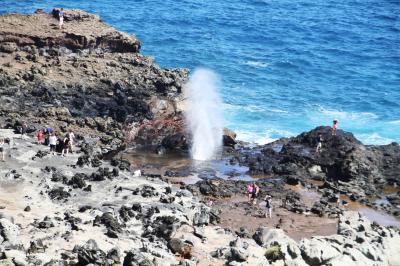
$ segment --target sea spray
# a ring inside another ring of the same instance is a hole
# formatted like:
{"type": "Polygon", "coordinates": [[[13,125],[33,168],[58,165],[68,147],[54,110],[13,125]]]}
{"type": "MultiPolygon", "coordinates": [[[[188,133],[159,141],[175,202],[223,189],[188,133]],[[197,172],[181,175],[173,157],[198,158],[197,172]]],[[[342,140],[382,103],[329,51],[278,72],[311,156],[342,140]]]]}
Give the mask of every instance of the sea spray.
{"type": "Polygon", "coordinates": [[[194,160],[199,160],[203,161],[212,159],[220,149],[222,145],[222,131],[223,133],[221,111],[222,103],[218,93],[217,84],[217,78],[216,74],[209,70],[203,69],[196,69],[191,76],[186,87],[187,110],[186,115],[187,124],[192,138],[191,155],[194,160]]]}

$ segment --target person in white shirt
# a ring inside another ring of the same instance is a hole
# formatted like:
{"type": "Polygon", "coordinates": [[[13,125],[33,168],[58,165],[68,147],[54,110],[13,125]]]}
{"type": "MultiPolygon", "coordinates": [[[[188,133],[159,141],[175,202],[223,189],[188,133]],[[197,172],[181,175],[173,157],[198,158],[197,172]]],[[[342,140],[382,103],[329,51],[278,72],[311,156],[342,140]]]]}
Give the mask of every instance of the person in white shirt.
{"type": "Polygon", "coordinates": [[[55,155],[57,142],[57,138],[55,134],[51,134],[53,135],[50,135],[49,140],[50,152],[54,153],[52,154],[55,155]]]}
{"type": "Polygon", "coordinates": [[[72,130],[70,130],[68,134],[69,142],[69,149],[71,153],[73,152],[73,148],[74,140],[75,136],[72,130]]]}
{"type": "Polygon", "coordinates": [[[61,8],[58,14],[59,18],[59,29],[61,30],[63,27],[64,17],[64,13],[63,8],[61,8]]]}

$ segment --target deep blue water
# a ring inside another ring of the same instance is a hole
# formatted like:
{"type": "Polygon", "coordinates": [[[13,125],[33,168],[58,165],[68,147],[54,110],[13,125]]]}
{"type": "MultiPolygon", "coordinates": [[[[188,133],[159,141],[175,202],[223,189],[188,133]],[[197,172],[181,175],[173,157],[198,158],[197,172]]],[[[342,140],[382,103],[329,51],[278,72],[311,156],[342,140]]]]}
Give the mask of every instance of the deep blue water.
{"type": "Polygon", "coordinates": [[[284,136],[291,136],[319,125],[330,125],[333,118],[339,119],[339,127],[352,132],[365,143],[386,143],[400,140],[400,0],[234,0],[226,1],[204,0],[185,0],[181,1],[163,0],[122,1],[94,0],[54,1],[0,0],[0,13],[11,12],[32,13],[37,7],[50,10],[54,7],[77,8],[99,14],[105,21],[120,30],[135,34],[142,42],[142,53],[156,57],[156,62],[165,67],[207,67],[218,73],[222,84],[220,89],[224,103],[224,114],[226,126],[235,130],[242,139],[262,142],[284,136]]]}

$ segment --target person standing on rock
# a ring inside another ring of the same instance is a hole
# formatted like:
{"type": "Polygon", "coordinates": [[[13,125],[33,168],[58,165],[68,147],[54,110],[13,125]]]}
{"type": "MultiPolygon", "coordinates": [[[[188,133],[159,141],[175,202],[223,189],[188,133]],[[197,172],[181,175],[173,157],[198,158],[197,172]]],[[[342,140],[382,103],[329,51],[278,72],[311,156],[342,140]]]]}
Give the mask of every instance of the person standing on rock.
{"type": "Polygon", "coordinates": [[[316,153],[320,153],[322,148],[322,143],[323,139],[321,134],[319,134],[317,140],[317,142],[316,153]]]}
{"type": "Polygon", "coordinates": [[[25,133],[26,135],[27,127],[28,127],[26,123],[27,122],[23,122],[21,128],[20,127],[21,139],[25,133]]]}
{"type": "Polygon", "coordinates": [[[272,197],[269,195],[268,194],[265,198],[266,204],[266,208],[267,210],[265,214],[265,218],[272,218],[272,197]]]}
{"type": "Polygon", "coordinates": [[[39,144],[43,143],[42,142],[43,136],[42,130],[39,130],[37,135],[38,143],[39,144]]]}
{"type": "Polygon", "coordinates": [[[51,151],[53,155],[55,155],[57,142],[57,138],[55,134],[51,134],[49,138],[50,153],[51,151]]]}
{"type": "Polygon", "coordinates": [[[61,156],[68,155],[69,150],[70,146],[70,141],[69,137],[65,137],[67,138],[64,138],[63,143],[63,147],[62,151],[61,156]]]}
{"type": "Polygon", "coordinates": [[[68,134],[69,142],[69,149],[72,154],[73,152],[73,145],[75,137],[75,136],[72,130],[70,130],[68,134]]]}
{"type": "Polygon", "coordinates": [[[253,205],[255,205],[257,201],[257,199],[259,192],[260,189],[255,183],[254,181],[252,185],[253,187],[251,195],[251,200],[253,205]]]}
{"type": "Polygon", "coordinates": [[[4,146],[5,142],[3,138],[0,138],[0,152],[2,157],[2,161],[5,161],[5,157],[4,146]]]}
{"type": "Polygon", "coordinates": [[[247,191],[248,199],[248,203],[252,202],[251,201],[252,194],[253,190],[253,184],[251,183],[247,185],[247,191]]]}
{"type": "Polygon", "coordinates": [[[59,18],[59,29],[61,30],[63,28],[64,14],[63,8],[61,8],[58,14],[59,18]]]}
{"type": "Polygon", "coordinates": [[[336,136],[337,129],[338,125],[338,120],[336,119],[333,120],[332,132],[332,136],[336,136]]]}

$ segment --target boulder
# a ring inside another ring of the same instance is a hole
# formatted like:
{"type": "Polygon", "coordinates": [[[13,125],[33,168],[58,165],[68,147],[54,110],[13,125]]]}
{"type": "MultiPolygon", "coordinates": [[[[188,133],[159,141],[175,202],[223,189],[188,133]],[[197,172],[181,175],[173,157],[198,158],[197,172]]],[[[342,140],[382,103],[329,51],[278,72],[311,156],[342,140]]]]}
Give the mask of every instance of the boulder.
{"type": "Polygon", "coordinates": [[[143,253],[139,250],[138,249],[129,250],[125,257],[123,262],[123,266],[155,266],[155,265],[152,261],[145,257],[143,253]]]}
{"type": "Polygon", "coordinates": [[[341,246],[335,244],[325,240],[324,238],[314,237],[310,239],[303,239],[300,243],[300,248],[303,259],[310,265],[326,265],[332,260],[342,255],[343,250],[341,246]]]}
{"type": "Polygon", "coordinates": [[[0,240],[2,240],[2,244],[3,246],[12,245],[16,245],[20,244],[19,233],[20,235],[20,230],[18,226],[14,224],[9,220],[5,218],[1,218],[0,221],[0,240]]]}
{"type": "Polygon", "coordinates": [[[223,131],[223,144],[224,146],[233,147],[237,143],[236,138],[236,133],[231,130],[227,128],[224,128],[223,131]]]}
{"type": "Polygon", "coordinates": [[[89,239],[82,247],[78,246],[75,246],[73,252],[77,253],[78,261],[77,266],[85,266],[90,264],[99,265],[109,265],[107,259],[106,253],[98,248],[97,244],[94,239],[89,239]]]}

